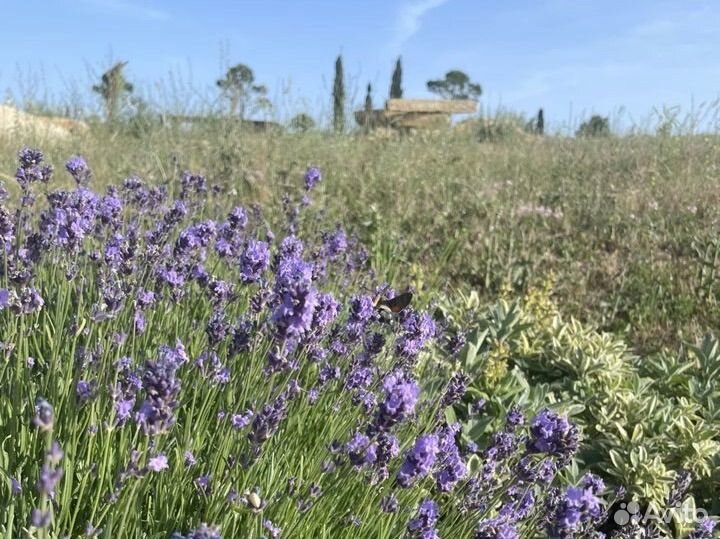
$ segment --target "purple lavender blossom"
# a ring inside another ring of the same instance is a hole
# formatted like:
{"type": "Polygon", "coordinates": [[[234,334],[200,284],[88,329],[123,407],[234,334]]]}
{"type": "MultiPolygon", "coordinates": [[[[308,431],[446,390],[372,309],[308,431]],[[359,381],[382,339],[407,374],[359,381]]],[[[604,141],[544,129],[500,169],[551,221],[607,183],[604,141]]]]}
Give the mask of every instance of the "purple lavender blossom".
{"type": "Polygon", "coordinates": [[[514,525],[501,518],[491,518],[480,522],[476,530],[475,539],[518,539],[520,536],[518,531],[514,525]]]}
{"type": "Polygon", "coordinates": [[[67,170],[71,175],[78,185],[88,185],[90,181],[92,174],[84,158],[80,156],[73,156],[66,162],[65,166],[67,170]]]}
{"type": "Polygon", "coordinates": [[[253,283],[258,281],[269,266],[270,257],[269,244],[263,241],[250,240],[240,258],[240,278],[243,283],[253,283]]]}
{"type": "Polygon", "coordinates": [[[157,270],[157,274],[159,282],[167,286],[170,290],[171,295],[173,299],[177,300],[182,296],[183,288],[185,284],[185,277],[174,268],[161,267],[157,270]]]}
{"type": "Polygon", "coordinates": [[[34,509],[31,513],[30,521],[30,525],[35,528],[39,529],[43,529],[48,527],[52,521],[52,514],[50,511],[46,511],[38,509],[34,509]]]}
{"type": "Polygon", "coordinates": [[[43,166],[44,155],[40,150],[26,147],[18,153],[19,166],[16,171],[15,177],[24,193],[27,192],[31,183],[39,182],[46,183],[50,181],[53,170],[51,166],[43,166]]]}
{"type": "Polygon", "coordinates": [[[44,432],[52,430],[54,425],[54,412],[52,407],[44,398],[38,398],[35,403],[35,414],[32,422],[42,431],[44,432]]]}
{"type": "Polygon", "coordinates": [[[46,454],[44,463],[40,471],[37,486],[39,493],[52,499],[55,493],[55,488],[63,476],[63,469],[59,466],[64,454],[57,441],[53,441],[50,448],[46,454]]]}
{"type": "Polygon", "coordinates": [[[232,329],[230,324],[226,319],[224,309],[218,308],[213,310],[212,314],[206,325],[206,334],[207,334],[210,347],[215,348],[229,335],[232,329]]]}
{"type": "Polygon", "coordinates": [[[310,166],[307,170],[304,176],[305,188],[309,191],[313,189],[322,179],[321,171],[316,166],[310,166]]]}
{"type": "Polygon", "coordinates": [[[4,253],[9,251],[15,239],[15,224],[14,219],[9,211],[5,207],[0,205],[0,252],[4,253]]]}
{"type": "Polygon", "coordinates": [[[185,536],[176,533],[171,536],[171,539],[222,539],[219,528],[209,526],[203,522],[196,528],[192,530],[185,536]]]}
{"type": "Polygon", "coordinates": [[[419,505],[416,515],[408,523],[407,528],[410,533],[410,537],[417,539],[440,539],[435,527],[439,517],[439,509],[436,503],[430,499],[425,499],[419,505]]]}
{"type": "Polygon", "coordinates": [[[466,391],[467,385],[471,379],[465,372],[460,371],[455,373],[449,382],[441,401],[441,407],[443,408],[451,406],[460,401],[461,401],[466,391]]]}
{"type": "Polygon", "coordinates": [[[373,298],[367,295],[362,295],[353,297],[350,302],[350,313],[347,325],[348,336],[352,340],[359,338],[364,331],[368,323],[376,317],[376,313],[373,298]]]}
{"type": "Polygon", "coordinates": [[[431,316],[426,313],[410,313],[402,322],[403,332],[396,342],[396,352],[400,357],[412,360],[418,355],[420,351],[427,341],[434,337],[436,333],[436,325],[431,316]]]}
{"type": "Polygon", "coordinates": [[[385,513],[393,513],[397,511],[399,504],[397,497],[394,493],[390,493],[390,494],[382,498],[380,505],[381,510],[385,513]]]}
{"type": "Polygon", "coordinates": [[[687,537],[687,539],[713,539],[714,535],[714,531],[718,523],[706,517],[701,520],[697,525],[695,529],[687,537]]]}
{"type": "Polygon", "coordinates": [[[198,491],[203,495],[208,496],[212,493],[211,480],[209,475],[205,474],[200,476],[195,479],[194,483],[198,491]]]}
{"type": "Polygon", "coordinates": [[[413,414],[415,409],[419,393],[419,385],[405,374],[399,371],[389,374],[383,381],[383,388],[385,392],[385,398],[380,407],[376,421],[376,425],[379,429],[384,430],[389,428],[413,414]]]}
{"type": "Polygon", "coordinates": [[[23,489],[21,483],[14,477],[10,477],[11,487],[11,494],[14,496],[18,496],[22,493],[23,489]]]}
{"type": "Polygon", "coordinates": [[[407,453],[404,461],[397,475],[397,480],[399,485],[405,488],[412,486],[417,480],[427,476],[435,465],[438,454],[440,450],[438,436],[433,434],[418,437],[412,449],[407,453]]]}
{"type": "Polygon", "coordinates": [[[184,452],[184,460],[185,466],[189,468],[193,466],[197,463],[197,461],[194,455],[190,450],[184,452]]]}
{"type": "Polygon", "coordinates": [[[460,455],[460,451],[455,438],[460,429],[460,424],[456,425],[441,427],[437,432],[438,435],[439,447],[437,469],[435,476],[438,488],[442,492],[450,492],[460,480],[464,478],[467,472],[466,464],[460,455]]]}
{"type": "Polygon", "coordinates": [[[593,528],[598,524],[604,514],[603,506],[591,488],[571,487],[567,488],[555,503],[547,528],[548,535],[552,538],[562,539],[573,536],[582,530],[593,528]]]}
{"type": "Polygon", "coordinates": [[[300,239],[293,235],[288,235],[281,241],[279,252],[279,260],[301,258],[304,250],[304,244],[300,239]]]}
{"type": "Polygon", "coordinates": [[[156,298],[154,292],[145,290],[141,288],[142,289],[138,289],[136,296],[136,304],[141,308],[146,308],[154,304],[156,298]]]}
{"type": "Polygon", "coordinates": [[[94,396],[96,388],[96,384],[94,381],[78,380],[76,387],[76,393],[78,400],[82,403],[86,402],[92,399],[94,396]]]}
{"type": "Polygon", "coordinates": [[[46,463],[41,469],[37,486],[38,491],[42,494],[51,497],[54,495],[54,491],[57,484],[63,476],[63,472],[62,468],[59,468],[46,463]]]}
{"type": "Polygon", "coordinates": [[[317,305],[313,315],[313,319],[312,326],[315,333],[319,333],[330,325],[337,317],[340,308],[340,304],[331,293],[319,293],[317,299],[317,305]]]}
{"type": "Polygon", "coordinates": [[[208,294],[213,304],[218,305],[225,303],[233,297],[233,289],[231,284],[225,281],[219,279],[211,278],[207,285],[208,294]]]}
{"type": "Polygon", "coordinates": [[[323,242],[323,249],[326,256],[332,260],[336,258],[347,250],[348,244],[347,236],[344,230],[340,226],[334,231],[324,235],[323,242]]]}
{"type": "Polygon", "coordinates": [[[44,305],[44,300],[37,289],[29,287],[23,287],[19,292],[17,301],[11,305],[11,309],[17,314],[26,314],[24,315],[32,314],[41,310],[44,305]]]}
{"type": "Polygon", "coordinates": [[[160,472],[169,468],[168,460],[166,455],[162,454],[158,454],[148,460],[147,468],[154,472],[160,472]]]}
{"type": "Polygon", "coordinates": [[[520,408],[515,404],[508,412],[506,418],[506,422],[507,428],[511,430],[518,426],[523,425],[525,420],[525,417],[520,408]]]}
{"type": "Polygon", "coordinates": [[[274,402],[265,404],[255,416],[253,421],[251,430],[248,434],[248,439],[254,446],[258,447],[273,435],[287,415],[287,400],[284,395],[280,395],[274,402]]]}
{"type": "Polygon", "coordinates": [[[315,309],[318,304],[318,292],[312,285],[312,265],[298,258],[282,259],[277,272],[275,292],[280,301],[279,305],[275,309],[272,315],[272,319],[275,323],[280,337],[299,337],[311,329],[315,309]]]}
{"type": "Polygon", "coordinates": [[[12,305],[12,298],[11,294],[9,290],[4,288],[0,288],[0,311],[4,310],[12,305]]]}
{"type": "Polygon", "coordinates": [[[223,364],[215,351],[208,351],[200,354],[194,363],[205,379],[209,380],[212,385],[219,386],[227,384],[230,380],[230,370],[223,364]]]}
{"type": "Polygon", "coordinates": [[[120,217],[123,206],[122,201],[117,192],[116,189],[111,187],[106,195],[98,199],[96,208],[97,212],[97,218],[101,224],[108,225],[113,229],[119,228],[120,224],[120,217]]]}
{"type": "Polygon", "coordinates": [[[247,410],[242,414],[233,414],[231,418],[231,424],[234,429],[238,430],[242,429],[246,427],[251,423],[254,413],[252,410],[247,410]]]}
{"type": "Polygon", "coordinates": [[[579,443],[579,434],[576,426],[566,418],[548,409],[544,409],[535,416],[530,425],[531,436],[527,444],[528,452],[533,453],[547,453],[557,457],[563,462],[570,459],[576,453],[579,443]]]}
{"type": "Polygon", "coordinates": [[[215,235],[216,231],[216,225],[212,220],[207,220],[202,222],[192,225],[184,229],[180,234],[174,246],[174,254],[177,256],[183,256],[188,254],[192,251],[207,246],[215,235]]]}
{"type": "Polygon", "coordinates": [[[279,539],[281,536],[281,529],[273,524],[273,522],[267,519],[263,521],[263,528],[268,531],[269,535],[270,535],[270,539],[279,539]]]}
{"type": "Polygon", "coordinates": [[[370,439],[362,433],[356,432],[351,439],[346,445],[346,450],[351,463],[356,466],[362,466],[366,464],[372,464],[377,458],[375,451],[369,451],[370,443],[370,439]]]}
{"type": "Polygon", "coordinates": [[[693,477],[691,472],[687,470],[681,470],[676,473],[674,482],[666,501],[668,507],[675,507],[680,505],[684,499],[692,483],[693,477]]]}
{"type": "Polygon", "coordinates": [[[183,171],[181,174],[181,182],[182,188],[181,195],[181,199],[185,200],[197,195],[204,195],[207,191],[207,182],[205,177],[201,175],[192,173],[188,171],[183,171]]]}
{"type": "Polygon", "coordinates": [[[168,347],[165,354],[161,353],[157,361],[148,361],[145,367],[142,380],[146,395],[146,398],[136,415],[136,420],[144,432],[151,434],[156,434],[168,431],[175,423],[174,411],[178,404],[177,399],[180,389],[180,383],[176,375],[176,371],[179,365],[176,354],[170,353],[168,347]]]}

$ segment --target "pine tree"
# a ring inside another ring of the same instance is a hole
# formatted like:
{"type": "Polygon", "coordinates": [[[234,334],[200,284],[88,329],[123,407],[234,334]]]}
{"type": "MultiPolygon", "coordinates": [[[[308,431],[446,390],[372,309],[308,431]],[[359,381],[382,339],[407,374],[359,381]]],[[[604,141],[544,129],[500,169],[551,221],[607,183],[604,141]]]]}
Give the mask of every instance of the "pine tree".
{"type": "Polygon", "coordinates": [[[125,79],[123,71],[128,62],[122,61],[114,64],[110,69],[103,73],[99,84],[93,86],[92,90],[100,95],[103,100],[106,111],[106,117],[108,121],[113,121],[120,111],[123,97],[133,91],[133,85],[125,79]]]}
{"type": "Polygon", "coordinates": [[[228,99],[230,110],[230,114],[234,116],[239,110],[241,118],[245,118],[248,108],[253,104],[256,109],[269,108],[270,101],[266,98],[268,91],[266,86],[259,84],[255,84],[255,79],[254,74],[251,68],[244,64],[237,64],[228,69],[224,78],[216,81],[216,85],[220,88],[224,96],[228,99]]]}
{"type": "Polygon", "coordinates": [[[390,90],[390,98],[402,98],[403,94],[402,83],[402,68],[401,57],[398,57],[392,77],[392,80],[390,90]]]}
{"type": "Polygon", "coordinates": [[[427,81],[427,87],[430,92],[435,93],[446,99],[478,99],[482,93],[482,88],[480,84],[472,82],[467,74],[459,70],[452,70],[447,72],[444,79],[434,80],[427,81]]]}
{"type": "Polygon", "coordinates": [[[335,65],[335,76],[333,88],[333,127],[335,131],[342,132],[345,126],[344,109],[345,95],[342,56],[338,55],[335,65]]]}

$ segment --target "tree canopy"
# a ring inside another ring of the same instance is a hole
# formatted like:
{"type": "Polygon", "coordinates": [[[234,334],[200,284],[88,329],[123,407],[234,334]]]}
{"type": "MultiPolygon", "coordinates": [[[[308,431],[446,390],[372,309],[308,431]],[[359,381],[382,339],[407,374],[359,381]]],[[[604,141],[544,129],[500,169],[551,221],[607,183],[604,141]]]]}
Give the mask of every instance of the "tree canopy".
{"type": "Polygon", "coordinates": [[[576,132],[576,136],[581,137],[600,137],[609,136],[611,132],[608,118],[598,115],[593,115],[590,119],[582,123],[576,132]]]}
{"type": "Polygon", "coordinates": [[[427,89],[431,92],[437,94],[446,99],[476,99],[482,94],[482,88],[480,84],[472,82],[467,74],[459,70],[451,70],[445,74],[445,79],[431,80],[427,82],[427,89]]]}
{"type": "Polygon", "coordinates": [[[255,77],[251,68],[244,64],[236,64],[228,69],[224,78],[217,80],[216,84],[221,90],[224,96],[229,100],[230,112],[234,116],[239,110],[241,118],[244,118],[250,108],[259,109],[270,107],[270,103],[266,96],[269,91],[265,85],[255,83],[255,77]]]}
{"type": "Polygon", "coordinates": [[[125,79],[123,71],[128,62],[126,61],[121,61],[116,63],[101,76],[101,80],[99,84],[93,86],[92,90],[100,95],[104,103],[107,121],[112,121],[117,115],[119,111],[123,97],[133,91],[133,85],[125,79]]]}

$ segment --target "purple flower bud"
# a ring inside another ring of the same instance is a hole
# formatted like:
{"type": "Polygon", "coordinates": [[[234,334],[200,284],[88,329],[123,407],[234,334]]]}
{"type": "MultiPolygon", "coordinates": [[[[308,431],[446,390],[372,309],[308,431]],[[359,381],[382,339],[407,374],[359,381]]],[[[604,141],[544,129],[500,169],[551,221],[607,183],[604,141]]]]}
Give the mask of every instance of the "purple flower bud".
{"type": "Polygon", "coordinates": [[[579,446],[579,434],[576,426],[566,418],[548,409],[544,409],[535,416],[530,427],[531,436],[527,443],[528,451],[532,453],[546,453],[558,457],[562,463],[572,458],[579,446]]]}
{"type": "Polygon", "coordinates": [[[34,424],[42,431],[47,431],[52,430],[54,423],[54,412],[52,407],[45,399],[37,398],[35,405],[35,415],[33,419],[34,424]]]}
{"type": "Polygon", "coordinates": [[[155,472],[159,472],[168,469],[169,466],[167,457],[163,454],[158,454],[148,460],[148,467],[151,471],[155,472]]]}
{"type": "Polygon", "coordinates": [[[440,450],[437,435],[432,434],[418,437],[412,449],[406,454],[406,458],[399,471],[397,477],[398,482],[401,486],[406,488],[411,486],[416,480],[425,477],[432,469],[436,462],[437,456],[440,450]]]}
{"type": "Polygon", "coordinates": [[[66,163],[66,169],[72,176],[78,185],[87,185],[91,178],[91,172],[84,158],[80,156],[72,156],[66,163]]]}
{"type": "Polygon", "coordinates": [[[407,528],[410,533],[410,537],[414,539],[440,539],[435,527],[439,517],[439,509],[436,503],[430,499],[425,499],[420,503],[415,517],[409,521],[407,528]]]}
{"type": "Polygon", "coordinates": [[[310,166],[307,170],[304,176],[305,187],[308,191],[313,189],[322,179],[321,171],[316,166],[310,166]]]}
{"type": "Polygon", "coordinates": [[[49,511],[45,511],[38,509],[33,509],[30,520],[30,525],[35,528],[42,529],[47,528],[50,524],[52,520],[52,513],[49,511]]]}
{"type": "Polygon", "coordinates": [[[246,248],[240,258],[240,278],[243,283],[253,283],[258,281],[269,266],[270,256],[269,246],[266,242],[255,240],[250,240],[246,248]]]}

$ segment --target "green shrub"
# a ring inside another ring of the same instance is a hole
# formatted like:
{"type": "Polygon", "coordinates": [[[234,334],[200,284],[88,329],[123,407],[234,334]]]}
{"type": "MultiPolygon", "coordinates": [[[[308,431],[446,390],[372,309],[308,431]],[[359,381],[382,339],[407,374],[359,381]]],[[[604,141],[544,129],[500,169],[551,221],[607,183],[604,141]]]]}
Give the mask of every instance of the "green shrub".
{"type": "MultiPolygon", "coordinates": [[[[520,301],[503,300],[485,310],[478,308],[477,296],[462,308],[456,306],[454,320],[474,319],[474,329],[459,360],[474,381],[468,398],[485,397],[497,410],[507,409],[511,402],[523,402],[535,410],[550,404],[566,411],[583,427],[583,445],[577,457],[578,468],[594,471],[616,485],[626,486],[630,494],[662,505],[669,494],[675,472],[688,469],[695,479],[692,490],[697,506],[716,511],[720,508],[715,493],[720,491],[718,464],[720,457],[720,389],[714,381],[720,376],[720,343],[714,337],[706,337],[698,347],[690,347],[678,354],[661,353],[648,357],[634,355],[621,339],[574,320],[564,320],[549,296],[550,288],[547,283],[543,287],[531,289],[520,301]],[[506,363],[504,376],[498,377],[498,356],[506,363]]],[[[489,423],[479,428],[477,424],[468,425],[468,432],[481,437],[484,429],[497,426],[489,423]]]]}
{"type": "Polygon", "coordinates": [[[593,115],[590,119],[582,123],[576,132],[576,136],[581,137],[605,137],[611,134],[609,122],[609,118],[598,115],[593,115]]]}

